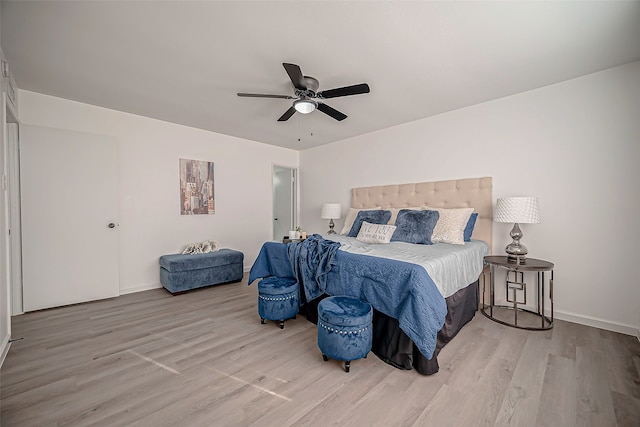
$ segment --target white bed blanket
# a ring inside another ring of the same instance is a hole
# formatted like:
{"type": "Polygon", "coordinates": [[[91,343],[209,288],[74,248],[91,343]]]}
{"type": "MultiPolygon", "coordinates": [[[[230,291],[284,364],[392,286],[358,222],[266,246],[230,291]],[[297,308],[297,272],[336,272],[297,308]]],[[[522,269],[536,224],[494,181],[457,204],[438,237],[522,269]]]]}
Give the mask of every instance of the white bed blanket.
{"type": "Polygon", "coordinates": [[[355,238],[342,235],[327,235],[323,238],[341,243],[340,250],[351,253],[391,259],[412,263],[422,266],[427,272],[444,298],[448,297],[473,282],[477,280],[483,268],[483,259],[488,253],[488,245],[485,241],[473,240],[462,245],[456,245],[441,243],[430,245],[421,245],[402,242],[392,242],[388,244],[368,244],[359,241],[355,238]]]}

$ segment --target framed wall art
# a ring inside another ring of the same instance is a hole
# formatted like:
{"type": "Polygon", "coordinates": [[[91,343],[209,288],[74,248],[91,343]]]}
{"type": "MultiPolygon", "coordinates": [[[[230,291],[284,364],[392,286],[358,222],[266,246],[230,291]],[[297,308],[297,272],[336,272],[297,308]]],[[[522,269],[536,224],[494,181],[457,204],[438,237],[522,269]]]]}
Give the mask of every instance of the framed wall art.
{"type": "Polygon", "coordinates": [[[206,161],[183,159],[179,159],[180,163],[180,209],[181,215],[207,215],[215,213],[214,180],[214,163],[206,161]]]}

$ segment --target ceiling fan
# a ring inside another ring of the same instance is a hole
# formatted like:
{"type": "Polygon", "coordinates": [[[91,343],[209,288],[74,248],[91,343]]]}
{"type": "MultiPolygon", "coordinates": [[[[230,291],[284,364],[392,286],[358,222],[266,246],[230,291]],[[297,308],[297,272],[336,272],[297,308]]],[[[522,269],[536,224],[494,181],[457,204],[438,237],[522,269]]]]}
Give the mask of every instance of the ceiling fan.
{"type": "Polygon", "coordinates": [[[337,88],[318,92],[319,82],[316,78],[303,75],[299,66],[295,64],[283,63],[283,65],[290,78],[294,88],[294,96],[284,95],[261,94],[245,93],[236,93],[240,97],[274,98],[289,99],[294,99],[293,104],[277,121],[287,121],[296,111],[305,114],[310,113],[317,109],[338,121],[344,120],[347,116],[341,112],[317,100],[368,93],[370,92],[369,86],[365,83],[337,88]]]}

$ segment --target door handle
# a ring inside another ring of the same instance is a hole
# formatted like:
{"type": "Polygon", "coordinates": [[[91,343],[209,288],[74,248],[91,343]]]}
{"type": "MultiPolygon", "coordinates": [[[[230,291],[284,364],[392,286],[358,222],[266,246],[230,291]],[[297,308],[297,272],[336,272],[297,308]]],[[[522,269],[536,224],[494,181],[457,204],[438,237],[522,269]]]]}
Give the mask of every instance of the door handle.
{"type": "Polygon", "coordinates": [[[112,229],[115,228],[116,224],[115,226],[115,223],[109,223],[108,226],[108,228],[112,229]]]}

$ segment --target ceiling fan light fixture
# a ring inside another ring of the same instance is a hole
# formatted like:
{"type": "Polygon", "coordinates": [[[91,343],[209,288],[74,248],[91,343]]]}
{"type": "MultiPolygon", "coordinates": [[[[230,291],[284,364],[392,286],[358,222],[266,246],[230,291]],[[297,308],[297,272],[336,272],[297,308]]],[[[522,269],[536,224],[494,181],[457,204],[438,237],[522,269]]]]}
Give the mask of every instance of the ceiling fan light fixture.
{"type": "Polygon", "coordinates": [[[288,120],[297,112],[304,114],[308,114],[317,109],[321,112],[329,116],[337,121],[341,121],[347,118],[347,115],[331,107],[323,102],[316,102],[315,97],[322,100],[327,99],[369,93],[370,91],[368,84],[364,83],[331,89],[318,92],[319,83],[317,79],[313,77],[303,75],[299,66],[295,64],[287,63],[282,64],[290,79],[294,90],[294,96],[269,94],[244,93],[240,92],[236,94],[241,97],[271,98],[294,99],[293,104],[276,120],[279,122],[284,122],[288,120]]]}
{"type": "Polygon", "coordinates": [[[317,107],[317,103],[313,100],[304,98],[305,99],[299,99],[295,101],[294,101],[293,105],[296,111],[303,114],[308,114],[314,111],[317,107]]]}

